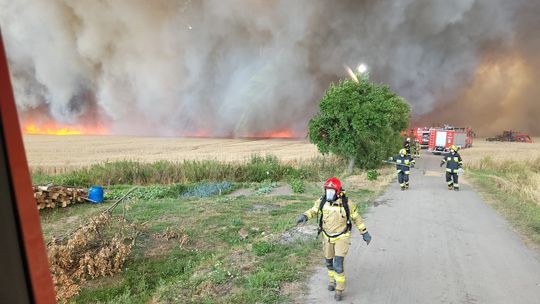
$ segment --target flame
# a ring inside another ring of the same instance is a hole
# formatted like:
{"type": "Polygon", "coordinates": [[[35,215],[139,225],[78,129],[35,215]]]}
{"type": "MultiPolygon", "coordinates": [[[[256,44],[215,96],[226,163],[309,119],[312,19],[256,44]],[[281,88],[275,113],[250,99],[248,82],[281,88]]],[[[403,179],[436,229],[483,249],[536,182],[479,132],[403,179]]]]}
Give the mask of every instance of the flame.
{"type": "Polygon", "coordinates": [[[299,134],[296,133],[291,130],[287,129],[283,129],[279,130],[276,130],[259,132],[247,137],[262,138],[300,138],[299,134]]]}
{"type": "Polygon", "coordinates": [[[105,127],[101,126],[94,126],[72,125],[63,125],[55,122],[51,122],[40,124],[39,125],[33,122],[26,122],[23,127],[23,133],[28,134],[51,135],[80,135],[84,134],[91,135],[104,135],[109,133],[105,127]]]}

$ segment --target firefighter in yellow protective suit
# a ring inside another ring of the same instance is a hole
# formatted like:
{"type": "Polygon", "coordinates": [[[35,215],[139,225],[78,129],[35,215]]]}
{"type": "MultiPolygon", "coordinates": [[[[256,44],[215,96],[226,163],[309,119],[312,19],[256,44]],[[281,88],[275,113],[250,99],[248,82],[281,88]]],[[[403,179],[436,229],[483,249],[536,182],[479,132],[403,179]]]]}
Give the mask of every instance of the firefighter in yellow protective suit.
{"type": "Polygon", "coordinates": [[[450,152],[444,155],[443,159],[440,164],[441,168],[446,163],[446,179],[449,190],[454,190],[459,191],[458,173],[463,170],[461,169],[463,162],[461,157],[458,152],[458,148],[453,144],[450,148],[450,152]]]}
{"type": "Polygon", "coordinates": [[[420,153],[421,147],[420,143],[418,139],[415,139],[415,143],[414,148],[415,146],[414,152],[414,156],[415,158],[419,158],[420,157],[420,153]]]}
{"type": "Polygon", "coordinates": [[[314,217],[318,217],[319,227],[319,234],[323,233],[323,249],[330,282],[329,280],[328,290],[335,291],[334,297],[336,301],[341,301],[343,291],[345,286],[344,263],[344,259],[348,252],[350,244],[350,236],[353,224],[356,226],[362,235],[364,241],[369,244],[371,240],[371,236],[368,231],[361,216],[357,213],[357,206],[349,201],[342,187],[339,179],[332,177],[325,182],[324,186],[325,194],[320,199],[316,201],[313,207],[298,217],[297,224],[304,223],[309,219],[314,217]]]}

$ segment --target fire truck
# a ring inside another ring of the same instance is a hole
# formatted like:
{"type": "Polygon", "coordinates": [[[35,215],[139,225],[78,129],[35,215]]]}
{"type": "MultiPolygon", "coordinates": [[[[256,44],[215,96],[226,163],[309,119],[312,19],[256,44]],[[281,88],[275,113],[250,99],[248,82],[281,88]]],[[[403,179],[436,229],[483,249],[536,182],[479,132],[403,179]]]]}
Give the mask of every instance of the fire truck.
{"type": "Polygon", "coordinates": [[[419,127],[411,129],[411,136],[413,140],[417,140],[420,144],[422,149],[427,149],[429,144],[430,130],[430,128],[424,127],[419,127]]]}
{"type": "Polygon", "coordinates": [[[474,132],[469,128],[462,128],[447,126],[441,128],[431,128],[429,132],[428,150],[434,154],[440,154],[448,151],[450,146],[454,145],[461,149],[466,148],[472,147],[473,142],[474,132]]]}

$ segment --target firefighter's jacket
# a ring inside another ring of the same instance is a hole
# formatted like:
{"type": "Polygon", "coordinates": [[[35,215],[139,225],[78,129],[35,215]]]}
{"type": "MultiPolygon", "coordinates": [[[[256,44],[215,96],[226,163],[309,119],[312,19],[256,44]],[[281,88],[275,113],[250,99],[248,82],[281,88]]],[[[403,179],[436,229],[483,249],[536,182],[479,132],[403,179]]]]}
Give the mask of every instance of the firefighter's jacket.
{"type": "MultiPolygon", "coordinates": [[[[341,199],[339,199],[334,202],[326,202],[322,209],[322,228],[324,231],[323,236],[333,241],[350,235],[350,231],[343,233],[347,227],[347,220],[345,208],[341,205],[341,199]],[[329,238],[326,234],[330,235],[329,238]]],[[[350,211],[350,216],[351,224],[357,227],[361,234],[367,233],[367,229],[362,218],[358,213],[356,204],[352,203],[350,199],[348,203],[350,211]]],[[[317,200],[312,207],[304,213],[309,219],[315,217],[320,217],[319,209],[320,205],[320,200],[317,200]]]]}
{"type": "Polygon", "coordinates": [[[398,172],[402,171],[406,174],[410,174],[410,166],[415,164],[415,161],[411,156],[407,155],[402,157],[401,155],[397,155],[397,156],[392,157],[392,161],[396,163],[396,168],[398,172]]]}
{"type": "Polygon", "coordinates": [[[445,154],[444,159],[443,157],[442,163],[446,163],[446,171],[450,173],[457,173],[458,169],[462,167],[463,164],[461,156],[457,152],[453,154],[449,153],[445,154]]]}

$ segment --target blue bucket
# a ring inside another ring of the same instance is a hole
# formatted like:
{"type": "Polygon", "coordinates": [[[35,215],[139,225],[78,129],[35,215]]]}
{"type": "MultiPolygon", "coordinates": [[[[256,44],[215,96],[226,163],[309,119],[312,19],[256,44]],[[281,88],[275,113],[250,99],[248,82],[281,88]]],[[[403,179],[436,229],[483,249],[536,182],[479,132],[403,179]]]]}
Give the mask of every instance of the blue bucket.
{"type": "Polygon", "coordinates": [[[91,186],[88,193],[88,197],[90,201],[95,203],[99,203],[103,202],[104,198],[104,191],[102,186],[91,186]]]}

